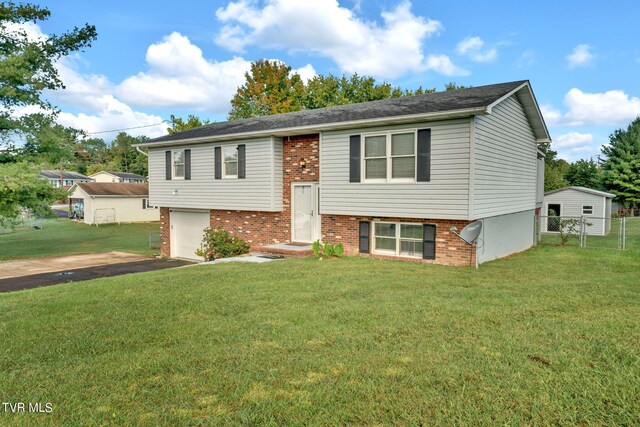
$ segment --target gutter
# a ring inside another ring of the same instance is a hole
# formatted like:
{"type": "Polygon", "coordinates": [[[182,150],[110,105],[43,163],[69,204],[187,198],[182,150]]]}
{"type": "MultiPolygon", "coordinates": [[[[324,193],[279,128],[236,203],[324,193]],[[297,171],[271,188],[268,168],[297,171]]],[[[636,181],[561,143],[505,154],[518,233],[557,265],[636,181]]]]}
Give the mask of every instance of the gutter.
{"type": "Polygon", "coordinates": [[[414,122],[422,120],[430,120],[463,118],[471,116],[491,114],[488,107],[477,107],[446,112],[424,113],[391,117],[384,117],[373,119],[365,119],[335,123],[331,123],[275,129],[211,136],[174,140],[167,140],[159,142],[151,142],[135,144],[137,150],[141,147],[150,147],[148,148],[193,144],[235,140],[256,137],[275,136],[278,134],[300,134],[310,131],[317,132],[329,130],[336,130],[362,126],[373,126],[377,124],[391,124],[407,122],[414,122]]]}

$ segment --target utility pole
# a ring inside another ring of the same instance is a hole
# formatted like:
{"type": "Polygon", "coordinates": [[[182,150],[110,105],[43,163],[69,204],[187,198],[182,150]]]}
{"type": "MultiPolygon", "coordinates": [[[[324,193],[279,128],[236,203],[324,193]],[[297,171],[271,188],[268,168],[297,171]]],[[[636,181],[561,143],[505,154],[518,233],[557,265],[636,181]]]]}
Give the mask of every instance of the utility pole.
{"type": "Polygon", "coordinates": [[[64,188],[63,177],[63,162],[61,158],[60,163],[60,187],[61,189],[64,188]]]}

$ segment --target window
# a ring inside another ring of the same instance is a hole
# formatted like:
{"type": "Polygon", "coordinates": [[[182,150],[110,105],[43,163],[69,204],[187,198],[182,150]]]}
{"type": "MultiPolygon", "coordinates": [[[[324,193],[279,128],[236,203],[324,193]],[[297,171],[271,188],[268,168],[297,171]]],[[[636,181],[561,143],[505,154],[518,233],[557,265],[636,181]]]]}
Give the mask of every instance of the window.
{"type": "Polygon", "coordinates": [[[71,180],[65,180],[64,182],[64,186],[71,186],[75,183],[71,180]]]}
{"type": "Polygon", "coordinates": [[[223,160],[223,178],[238,178],[238,151],[236,146],[222,146],[223,160]]]}
{"type": "Polygon", "coordinates": [[[172,153],[172,161],[173,179],[185,179],[185,163],[184,150],[174,150],[172,153]]]}
{"type": "Polygon", "coordinates": [[[396,133],[389,133],[378,135],[364,136],[364,154],[363,158],[364,166],[364,181],[401,181],[410,182],[415,181],[416,172],[416,142],[415,131],[410,132],[396,133]]]}
{"type": "Polygon", "coordinates": [[[582,214],[585,215],[592,215],[593,213],[593,206],[591,205],[583,205],[582,210],[582,214]]]}
{"type": "Polygon", "coordinates": [[[422,258],[423,252],[423,224],[376,222],[374,225],[374,245],[373,249],[374,253],[411,257],[422,258]]]}

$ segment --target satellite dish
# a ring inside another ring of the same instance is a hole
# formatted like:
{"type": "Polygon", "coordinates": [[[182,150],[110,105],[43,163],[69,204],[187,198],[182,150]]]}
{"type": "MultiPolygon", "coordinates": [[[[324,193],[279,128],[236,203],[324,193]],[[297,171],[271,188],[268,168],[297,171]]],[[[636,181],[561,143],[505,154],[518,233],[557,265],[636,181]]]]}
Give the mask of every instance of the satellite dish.
{"type": "Polygon", "coordinates": [[[464,227],[460,233],[457,233],[457,228],[453,227],[449,230],[456,235],[467,244],[473,244],[478,238],[481,232],[482,228],[482,221],[478,220],[471,223],[464,227]]]}

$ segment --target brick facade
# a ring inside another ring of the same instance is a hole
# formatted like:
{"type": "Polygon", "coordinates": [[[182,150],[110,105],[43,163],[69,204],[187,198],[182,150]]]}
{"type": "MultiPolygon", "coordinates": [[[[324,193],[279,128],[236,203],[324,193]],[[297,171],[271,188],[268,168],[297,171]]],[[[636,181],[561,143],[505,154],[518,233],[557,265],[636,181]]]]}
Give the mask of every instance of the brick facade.
{"type": "MultiPolygon", "coordinates": [[[[404,260],[416,262],[462,266],[475,266],[475,246],[468,245],[450,231],[451,227],[455,227],[459,230],[471,222],[460,220],[435,220],[355,216],[333,215],[323,215],[321,219],[322,223],[322,235],[323,241],[334,243],[342,243],[347,254],[352,255],[359,255],[359,225],[360,221],[374,222],[375,221],[432,224],[436,224],[436,260],[425,260],[413,258],[373,254],[367,255],[378,258],[404,260]]],[[[370,239],[369,251],[372,252],[373,243],[370,239]]]]}
{"type": "Polygon", "coordinates": [[[170,212],[169,208],[165,207],[160,207],[160,233],[161,245],[160,252],[161,256],[166,257],[170,257],[171,252],[170,249],[170,212]]]}

